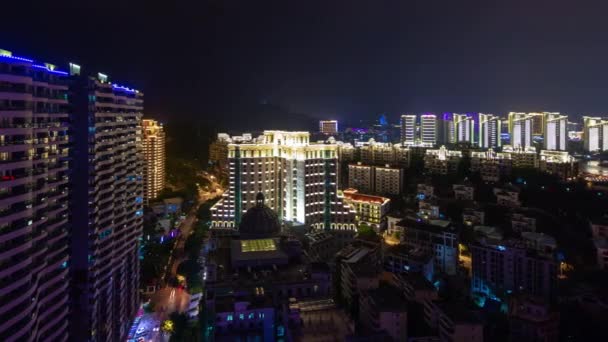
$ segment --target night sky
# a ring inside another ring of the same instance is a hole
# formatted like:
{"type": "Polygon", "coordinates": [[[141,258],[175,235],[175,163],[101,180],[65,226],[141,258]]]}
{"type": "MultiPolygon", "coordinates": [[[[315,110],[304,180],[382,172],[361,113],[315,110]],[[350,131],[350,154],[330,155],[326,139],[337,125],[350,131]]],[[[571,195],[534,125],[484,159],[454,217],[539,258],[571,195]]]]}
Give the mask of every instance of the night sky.
{"type": "Polygon", "coordinates": [[[608,6],[605,1],[430,1],[315,1],[205,1],[142,1],[74,1],[38,1],[52,4],[27,7],[16,1],[0,5],[1,21],[0,48],[11,50],[17,55],[54,63],[61,66],[73,61],[110,75],[114,81],[146,91],[146,115],[171,120],[177,118],[254,128],[267,127],[269,120],[288,117],[279,113],[297,113],[298,118],[334,118],[353,121],[373,118],[385,112],[392,121],[402,112],[469,112],[478,111],[502,114],[509,111],[559,111],[573,115],[606,113],[608,106],[608,6]],[[273,113],[266,116],[264,108],[272,108],[273,113]]]}

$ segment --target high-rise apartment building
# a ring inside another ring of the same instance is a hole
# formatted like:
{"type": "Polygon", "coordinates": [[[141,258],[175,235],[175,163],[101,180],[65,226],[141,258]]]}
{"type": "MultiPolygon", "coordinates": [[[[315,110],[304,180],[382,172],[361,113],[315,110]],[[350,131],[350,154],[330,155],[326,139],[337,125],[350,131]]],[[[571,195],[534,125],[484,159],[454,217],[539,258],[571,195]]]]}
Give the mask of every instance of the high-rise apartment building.
{"type": "Polygon", "coordinates": [[[472,117],[465,114],[453,114],[454,125],[455,135],[455,139],[457,143],[461,143],[466,142],[472,144],[474,143],[474,121],[472,117]]]}
{"type": "Polygon", "coordinates": [[[120,341],[127,335],[131,320],[139,307],[138,291],[139,285],[139,269],[138,248],[143,226],[143,180],[142,129],[143,93],[109,82],[108,76],[100,73],[94,76],[78,75],[79,69],[72,65],[71,70],[74,79],[71,84],[73,107],[72,127],[74,144],[70,154],[72,161],[73,188],[70,205],[72,222],[71,243],[72,250],[71,261],[72,293],[71,308],[72,322],[70,339],[74,341],[120,341]]]}
{"type": "Polygon", "coordinates": [[[492,114],[487,114],[479,113],[479,126],[478,143],[478,147],[486,149],[500,147],[501,145],[501,121],[499,117],[492,114]]]}
{"type": "Polygon", "coordinates": [[[69,113],[67,73],[59,70],[53,65],[36,63],[32,60],[15,56],[7,50],[0,50],[0,261],[0,341],[68,341],[69,263],[68,212],[67,204],[69,193],[68,174],[69,113]]]}
{"type": "Polygon", "coordinates": [[[453,113],[445,113],[438,118],[437,119],[437,128],[438,126],[437,133],[438,143],[446,145],[447,144],[452,144],[456,142],[455,130],[453,118],[453,113]]]}
{"type": "Polygon", "coordinates": [[[260,137],[239,143],[228,144],[229,162],[229,186],[222,199],[212,209],[212,228],[219,231],[227,228],[233,231],[238,226],[241,216],[256,203],[255,198],[259,192],[263,193],[268,206],[277,213],[282,220],[298,224],[308,225],[315,229],[355,231],[354,218],[356,213],[343,203],[342,198],[337,197],[337,170],[338,144],[310,143],[308,132],[269,131],[265,131],[260,137]]]}
{"type": "Polygon", "coordinates": [[[583,117],[584,126],[583,131],[584,147],[587,152],[593,152],[608,151],[608,120],[605,120],[599,117],[588,117],[583,117]]]}
{"type": "Polygon", "coordinates": [[[535,136],[541,137],[545,135],[546,122],[547,114],[557,114],[555,113],[550,113],[544,112],[542,113],[528,113],[527,115],[531,118],[533,122],[532,127],[533,127],[532,131],[532,135],[535,136]]]}
{"type": "Polygon", "coordinates": [[[510,112],[508,118],[508,125],[510,136],[511,141],[510,145],[516,148],[520,147],[523,148],[532,147],[532,136],[534,125],[534,120],[532,116],[525,113],[520,113],[510,112]]]}
{"type": "Polygon", "coordinates": [[[543,113],[544,115],[543,121],[545,126],[544,127],[544,146],[545,150],[558,150],[565,151],[567,148],[566,144],[568,139],[567,134],[567,129],[568,117],[559,113],[543,113]]]}
{"type": "Polygon", "coordinates": [[[144,200],[146,204],[151,200],[156,198],[165,185],[166,174],[165,173],[165,162],[166,158],[165,151],[165,132],[162,124],[155,120],[145,119],[142,122],[143,135],[144,179],[144,200]]]}
{"type": "Polygon", "coordinates": [[[324,134],[334,134],[338,133],[338,121],[336,120],[323,120],[319,121],[319,131],[324,134]]]}
{"type": "Polygon", "coordinates": [[[436,115],[432,114],[424,114],[420,116],[420,143],[424,146],[434,147],[437,143],[437,120],[436,115]]]}
{"type": "Polygon", "coordinates": [[[415,144],[416,132],[416,115],[407,114],[401,116],[401,143],[407,145],[411,145],[415,144]]]}

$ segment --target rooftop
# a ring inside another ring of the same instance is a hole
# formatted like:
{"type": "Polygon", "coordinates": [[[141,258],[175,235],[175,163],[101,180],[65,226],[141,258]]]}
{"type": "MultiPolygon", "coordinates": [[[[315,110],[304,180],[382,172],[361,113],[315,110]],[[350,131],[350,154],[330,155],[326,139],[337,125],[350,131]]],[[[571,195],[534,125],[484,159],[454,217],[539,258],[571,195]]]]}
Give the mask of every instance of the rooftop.
{"type": "Polygon", "coordinates": [[[378,288],[366,291],[367,296],[369,296],[374,303],[378,311],[387,312],[407,312],[407,303],[401,292],[396,288],[382,282],[378,288]]]}
{"type": "Polygon", "coordinates": [[[420,273],[401,273],[394,275],[401,281],[406,282],[412,286],[416,290],[425,290],[436,291],[436,289],[431,282],[427,279],[420,273]]]}
{"type": "Polygon", "coordinates": [[[390,199],[380,196],[378,196],[363,194],[359,193],[357,189],[350,188],[343,191],[345,198],[352,201],[363,202],[369,203],[384,204],[389,203],[390,199]]]}

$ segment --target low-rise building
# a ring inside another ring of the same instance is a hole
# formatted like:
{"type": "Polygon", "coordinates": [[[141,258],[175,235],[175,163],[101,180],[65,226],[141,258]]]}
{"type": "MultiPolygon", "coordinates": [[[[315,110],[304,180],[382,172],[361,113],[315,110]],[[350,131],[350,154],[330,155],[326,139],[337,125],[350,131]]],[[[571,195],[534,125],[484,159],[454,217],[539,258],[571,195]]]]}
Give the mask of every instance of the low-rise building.
{"type": "Polygon", "coordinates": [[[429,199],[433,197],[434,197],[434,186],[428,183],[420,183],[418,184],[417,185],[417,196],[420,200],[429,199]]]}
{"type": "Polygon", "coordinates": [[[474,188],[472,184],[468,182],[464,182],[466,183],[458,184],[453,184],[454,197],[458,200],[473,200],[474,198],[474,188]]]}
{"type": "Polygon", "coordinates": [[[536,220],[535,218],[520,212],[515,212],[511,214],[511,226],[513,231],[521,233],[522,232],[536,232],[536,220]]]}
{"type": "Polygon", "coordinates": [[[394,275],[393,283],[402,290],[406,299],[411,302],[415,302],[424,305],[425,302],[439,299],[437,290],[430,281],[426,277],[419,273],[400,273],[394,275]]]}
{"type": "Polygon", "coordinates": [[[456,274],[458,263],[458,235],[456,231],[449,221],[441,220],[426,220],[413,216],[408,216],[398,224],[403,227],[404,232],[403,243],[410,248],[422,250],[431,253],[434,257],[434,267],[435,271],[450,275],[456,274]]]}
{"type": "Polygon", "coordinates": [[[371,289],[363,291],[360,300],[360,308],[359,319],[365,329],[373,333],[385,332],[390,337],[392,341],[407,341],[407,303],[401,292],[396,288],[385,283],[381,283],[378,288],[371,289]]]}
{"type": "Polygon", "coordinates": [[[426,199],[419,202],[419,206],[418,215],[425,219],[440,219],[440,208],[437,200],[433,198],[431,199],[426,199]]]}
{"type": "Polygon", "coordinates": [[[513,187],[502,187],[500,188],[494,188],[494,195],[496,196],[497,204],[501,206],[512,207],[521,207],[521,202],[519,198],[520,192],[519,188],[513,187]]]}
{"type": "Polygon", "coordinates": [[[380,260],[380,248],[379,244],[360,240],[355,240],[354,242],[345,247],[336,254],[336,261],[337,273],[340,278],[340,295],[347,308],[353,311],[358,305],[360,291],[378,287],[380,270],[379,264],[380,260]]]}
{"type": "Polygon", "coordinates": [[[384,270],[395,274],[404,273],[415,273],[423,275],[427,280],[432,280],[434,275],[434,259],[432,254],[427,251],[413,249],[402,244],[389,246],[384,253],[384,270]]]}
{"type": "Polygon", "coordinates": [[[355,189],[347,189],[343,191],[345,202],[348,204],[356,211],[356,220],[359,224],[363,223],[372,227],[375,231],[380,232],[386,225],[386,214],[388,213],[390,206],[390,199],[384,197],[362,194],[355,189]]]}
{"type": "Polygon", "coordinates": [[[560,315],[558,311],[552,309],[550,305],[543,299],[531,296],[521,295],[517,295],[510,298],[508,307],[509,335],[509,341],[515,342],[524,341],[532,341],[555,342],[559,340],[559,329],[560,315]]]}
{"type": "Polygon", "coordinates": [[[477,207],[465,208],[463,210],[463,223],[468,226],[482,225],[485,224],[485,212],[482,208],[475,206],[477,207]]]}
{"type": "Polygon", "coordinates": [[[451,301],[426,301],[424,308],[425,321],[431,327],[437,330],[440,341],[469,342],[483,342],[483,323],[478,313],[467,307],[466,303],[455,302],[451,301]]]}

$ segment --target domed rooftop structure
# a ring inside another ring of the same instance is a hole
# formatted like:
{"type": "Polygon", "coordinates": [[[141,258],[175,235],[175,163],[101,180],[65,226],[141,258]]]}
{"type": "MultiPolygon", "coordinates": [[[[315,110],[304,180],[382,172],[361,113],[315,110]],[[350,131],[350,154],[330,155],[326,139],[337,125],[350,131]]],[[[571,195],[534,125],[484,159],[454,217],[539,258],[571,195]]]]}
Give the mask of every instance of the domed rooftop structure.
{"type": "Polygon", "coordinates": [[[260,191],[256,196],[256,206],[249,209],[247,211],[242,217],[239,227],[239,231],[241,238],[249,239],[253,239],[271,237],[276,235],[281,231],[281,226],[277,215],[274,211],[264,204],[264,196],[260,191]]]}

